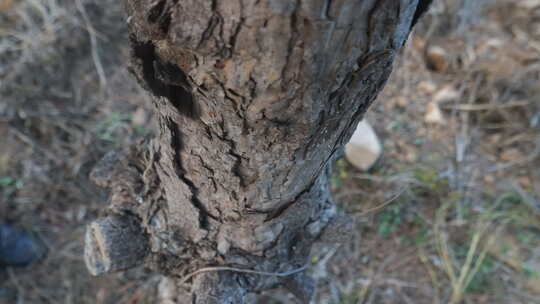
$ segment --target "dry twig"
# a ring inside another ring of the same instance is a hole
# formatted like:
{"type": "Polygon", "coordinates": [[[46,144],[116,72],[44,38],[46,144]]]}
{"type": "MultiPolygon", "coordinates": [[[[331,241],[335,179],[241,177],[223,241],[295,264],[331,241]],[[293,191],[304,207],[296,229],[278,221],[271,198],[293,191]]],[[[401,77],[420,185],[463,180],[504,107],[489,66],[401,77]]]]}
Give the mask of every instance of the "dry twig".
{"type": "Polygon", "coordinates": [[[234,272],[254,274],[268,276],[286,277],[303,271],[307,268],[307,265],[303,265],[305,266],[289,271],[285,272],[265,272],[247,269],[223,266],[209,267],[202,268],[189,274],[185,276],[180,280],[180,284],[184,284],[192,277],[205,272],[224,271],[230,271],[234,272]]]}

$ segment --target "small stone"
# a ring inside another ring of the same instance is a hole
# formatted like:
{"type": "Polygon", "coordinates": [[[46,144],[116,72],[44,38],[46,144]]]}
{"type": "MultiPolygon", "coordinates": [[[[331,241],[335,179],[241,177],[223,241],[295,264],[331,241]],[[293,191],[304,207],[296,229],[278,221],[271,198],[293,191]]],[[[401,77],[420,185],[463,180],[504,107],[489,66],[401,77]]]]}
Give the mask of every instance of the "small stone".
{"type": "Polygon", "coordinates": [[[443,125],[447,122],[446,121],[440,108],[438,104],[434,102],[430,102],[427,106],[426,111],[424,118],[425,122],[431,124],[436,124],[443,125]]]}
{"type": "Polygon", "coordinates": [[[358,169],[366,171],[372,168],[382,154],[382,145],[373,129],[366,120],[362,120],[357,127],[345,149],[345,155],[347,160],[358,169]]]}
{"type": "Polygon", "coordinates": [[[410,148],[406,150],[405,155],[405,160],[409,163],[416,163],[418,159],[417,154],[415,151],[415,149],[410,149],[410,148]]]}
{"type": "Polygon", "coordinates": [[[38,239],[34,237],[29,233],[23,230],[8,224],[0,224],[0,266],[4,265],[7,266],[26,266],[43,258],[47,254],[47,249],[43,243],[38,239]]]}
{"type": "Polygon", "coordinates": [[[437,72],[443,72],[447,71],[449,67],[448,54],[445,49],[439,46],[429,46],[426,51],[426,61],[429,68],[437,72]]]}
{"type": "Polygon", "coordinates": [[[132,116],[132,124],[139,127],[147,125],[147,111],[142,107],[138,107],[135,111],[132,116]]]}
{"type": "Polygon", "coordinates": [[[492,174],[486,174],[484,177],[484,181],[487,183],[494,183],[496,180],[495,176],[492,174]]]}
{"type": "Polygon", "coordinates": [[[521,187],[522,186],[524,188],[530,188],[532,185],[531,179],[527,176],[523,176],[518,178],[518,181],[521,187]]]}
{"type": "Polygon", "coordinates": [[[396,104],[400,107],[405,108],[409,103],[409,102],[405,97],[401,96],[396,99],[396,104]]]}
{"type": "Polygon", "coordinates": [[[219,253],[223,255],[226,255],[228,252],[230,248],[230,243],[225,237],[223,234],[219,234],[218,239],[218,244],[217,248],[219,253]]]}
{"type": "MultiPolygon", "coordinates": [[[[485,44],[487,48],[495,48],[497,49],[505,46],[506,45],[504,41],[502,39],[496,38],[491,38],[486,41],[485,44]]],[[[539,0],[535,0],[537,1],[539,0]]]]}
{"type": "Polygon", "coordinates": [[[175,281],[173,278],[162,276],[159,283],[157,288],[158,288],[159,303],[166,304],[173,304],[177,303],[176,299],[177,295],[177,291],[178,287],[176,286],[175,281]]]}
{"type": "Polygon", "coordinates": [[[370,256],[366,255],[364,255],[363,257],[362,255],[361,262],[361,263],[365,265],[368,264],[369,264],[370,260],[370,256]]]}
{"type": "Polygon", "coordinates": [[[418,91],[422,93],[427,95],[432,94],[436,91],[437,87],[435,83],[431,81],[422,81],[418,84],[417,89],[418,91]]]}
{"type": "Polygon", "coordinates": [[[435,94],[433,98],[433,102],[441,104],[442,103],[444,103],[457,100],[461,97],[461,94],[452,86],[449,85],[444,87],[435,94]]]}

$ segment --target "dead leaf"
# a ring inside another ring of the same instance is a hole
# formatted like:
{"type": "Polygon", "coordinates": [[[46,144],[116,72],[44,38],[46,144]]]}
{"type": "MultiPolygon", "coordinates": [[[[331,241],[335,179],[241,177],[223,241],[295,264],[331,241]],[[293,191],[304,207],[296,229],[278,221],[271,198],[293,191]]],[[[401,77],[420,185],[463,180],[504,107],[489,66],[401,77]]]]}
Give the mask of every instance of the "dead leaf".
{"type": "Polygon", "coordinates": [[[449,68],[449,62],[448,55],[447,51],[443,48],[439,46],[429,46],[426,51],[426,61],[429,68],[435,71],[443,73],[449,68]]]}
{"type": "Polygon", "coordinates": [[[509,148],[511,149],[506,149],[500,156],[500,160],[506,162],[516,161],[522,158],[523,156],[521,152],[518,149],[514,148],[509,148]]]}

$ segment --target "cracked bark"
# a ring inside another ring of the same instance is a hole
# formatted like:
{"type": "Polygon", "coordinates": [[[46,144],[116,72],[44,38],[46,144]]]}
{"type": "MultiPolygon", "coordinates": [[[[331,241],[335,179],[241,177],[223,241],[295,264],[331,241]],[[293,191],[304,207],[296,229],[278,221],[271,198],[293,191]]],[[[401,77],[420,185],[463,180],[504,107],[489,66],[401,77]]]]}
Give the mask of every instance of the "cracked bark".
{"type": "MultiPolygon", "coordinates": [[[[135,259],[144,260],[147,265],[167,276],[160,286],[163,303],[244,303],[245,294],[283,285],[305,304],[311,300],[314,285],[305,272],[286,277],[229,271],[203,272],[183,283],[181,278],[203,267],[225,266],[268,273],[288,272],[306,265],[311,245],[317,241],[344,241],[343,237],[352,227],[348,218],[337,214],[328,189],[330,166],[341,153],[353,130],[388,79],[395,54],[404,43],[413,24],[430,1],[420,0],[233,0],[229,1],[171,0],[124,0],[128,17],[132,50],[131,70],[142,86],[152,94],[159,125],[158,136],[108,156],[94,169],[93,181],[112,190],[108,218],[127,216],[139,225],[149,250],[138,249],[135,259]]],[[[101,267],[95,260],[101,257],[95,238],[90,236],[86,249],[87,260],[101,267]]],[[[111,232],[111,241],[117,233],[130,242],[143,242],[128,232],[111,232]]],[[[130,262],[110,269],[115,270],[138,263],[130,262]]]]}

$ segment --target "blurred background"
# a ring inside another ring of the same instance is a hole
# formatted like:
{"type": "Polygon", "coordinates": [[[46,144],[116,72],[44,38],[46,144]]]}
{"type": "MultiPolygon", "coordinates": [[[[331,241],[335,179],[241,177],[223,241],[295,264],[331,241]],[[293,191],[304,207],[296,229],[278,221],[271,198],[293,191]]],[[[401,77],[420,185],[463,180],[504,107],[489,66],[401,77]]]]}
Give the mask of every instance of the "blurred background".
{"type": "MultiPolygon", "coordinates": [[[[370,171],[361,171],[342,159],[336,165],[332,185],[340,209],[358,218],[358,228],[353,241],[340,247],[314,247],[310,271],[318,282],[317,303],[351,304],[356,303],[540,303],[540,0],[438,0],[416,29],[397,61],[391,80],[367,116],[383,145],[383,155],[370,171]]],[[[85,226],[107,203],[106,194],[88,182],[89,169],[109,150],[127,145],[152,132],[152,113],[148,98],[127,71],[128,46],[126,23],[119,0],[0,0],[0,223],[11,223],[45,242],[49,252],[45,259],[28,267],[0,269],[0,303],[153,303],[159,277],[141,268],[97,278],[89,276],[82,259],[82,248],[85,226]]],[[[259,297],[259,303],[294,303],[286,293],[274,290],[259,297]]]]}

